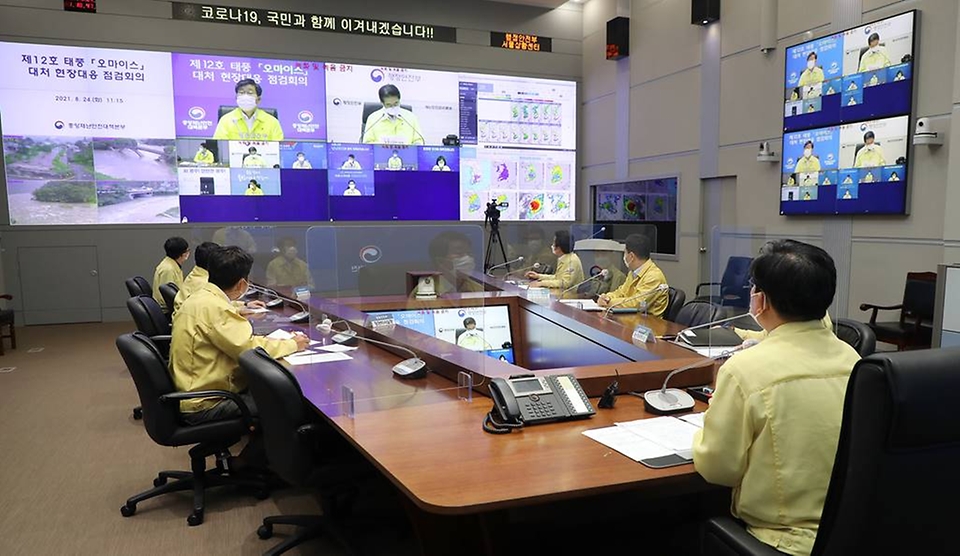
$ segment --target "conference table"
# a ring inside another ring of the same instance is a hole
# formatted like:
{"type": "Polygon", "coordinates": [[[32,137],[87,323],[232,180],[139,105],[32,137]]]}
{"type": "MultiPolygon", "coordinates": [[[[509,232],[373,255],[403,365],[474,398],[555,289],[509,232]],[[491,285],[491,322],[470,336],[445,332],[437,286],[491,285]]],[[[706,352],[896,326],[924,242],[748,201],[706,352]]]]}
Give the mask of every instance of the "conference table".
{"type": "MultiPolygon", "coordinates": [[[[402,493],[424,554],[496,554],[495,529],[500,510],[522,508],[560,501],[638,489],[658,498],[716,489],[703,481],[690,464],[660,469],[648,468],[582,435],[587,430],[654,416],[644,410],[642,399],[625,392],[659,388],[667,372],[698,361],[702,366],[677,375],[671,386],[689,386],[713,382],[715,366],[694,352],[665,341],[635,345],[631,338],[637,324],[649,327],[656,335],[677,334],[682,326],[636,313],[605,318],[555,301],[532,301],[527,293],[509,284],[486,280],[487,291],[438,300],[427,306],[463,306],[472,303],[510,305],[514,320],[520,312],[537,321],[546,321],[587,343],[598,342],[632,361],[613,364],[576,365],[532,371],[404,330],[396,330],[387,335],[369,326],[359,330],[363,335],[405,345],[427,361],[431,372],[423,379],[405,380],[393,375],[392,366],[409,355],[361,341],[346,360],[290,367],[307,401],[402,493]],[[598,409],[592,418],[529,426],[508,435],[486,434],[480,425],[492,405],[486,385],[491,378],[532,372],[536,374],[574,374],[596,408],[599,394],[616,379],[621,391],[614,409],[598,409]],[[456,381],[467,374],[473,379],[472,390],[456,381]],[[353,395],[350,404],[344,400],[345,385],[353,395]],[[474,541],[464,544],[465,530],[474,541]]],[[[312,314],[312,325],[324,318],[352,320],[355,331],[365,312],[409,304],[408,297],[377,297],[305,300],[312,314]]],[[[333,343],[331,337],[310,326],[310,336],[323,344],[333,343]]],[[[277,327],[270,319],[255,326],[264,331],[277,327]]],[[[698,402],[695,411],[705,411],[706,405],[698,402]]]]}

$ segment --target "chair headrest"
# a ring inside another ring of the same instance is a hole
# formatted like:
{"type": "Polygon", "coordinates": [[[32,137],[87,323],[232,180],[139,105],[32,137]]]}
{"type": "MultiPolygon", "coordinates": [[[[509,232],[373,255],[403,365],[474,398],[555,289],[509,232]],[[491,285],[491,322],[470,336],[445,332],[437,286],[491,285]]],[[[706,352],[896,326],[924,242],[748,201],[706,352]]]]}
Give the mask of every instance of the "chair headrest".
{"type": "Polygon", "coordinates": [[[878,372],[885,377],[888,385],[893,409],[888,444],[891,449],[909,449],[939,445],[960,443],[960,421],[953,413],[956,392],[960,392],[960,348],[946,348],[871,355],[859,362],[857,370],[878,372]]]}

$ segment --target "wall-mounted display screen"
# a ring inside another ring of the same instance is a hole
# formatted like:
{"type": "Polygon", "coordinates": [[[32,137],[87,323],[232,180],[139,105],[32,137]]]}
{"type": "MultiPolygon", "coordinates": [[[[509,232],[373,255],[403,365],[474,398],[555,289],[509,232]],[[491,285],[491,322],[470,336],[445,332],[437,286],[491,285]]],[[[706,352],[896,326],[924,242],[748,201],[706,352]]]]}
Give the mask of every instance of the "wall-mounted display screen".
{"type": "Polygon", "coordinates": [[[786,52],[784,129],[780,186],[780,213],[784,215],[861,214],[902,214],[907,211],[909,143],[915,61],[914,50],[917,11],[911,11],[788,48],[786,52]]]}
{"type": "Polygon", "coordinates": [[[576,83],[563,81],[320,62],[13,43],[0,43],[0,60],[10,71],[0,87],[0,119],[11,225],[352,220],[480,220],[490,199],[510,202],[502,219],[572,220],[575,216],[576,134],[576,83]]]}
{"type": "Polygon", "coordinates": [[[497,358],[511,363],[515,362],[509,310],[508,306],[487,306],[485,307],[471,307],[421,310],[405,310],[389,312],[370,312],[370,316],[390,315],[396,324],[471,350],[485,353],[489,357],[497,358]]]}
{"type": "Polygon", "coordinates": [[[912,105],[914,57],[914,33],[916,12],[913,11],[794,46],[786,50],[784,125],[785,132],[909,113],[912,105]]]}
{"type": "Polygon", "coordinates": [[[909,116],[891,118],[789,133],[784,135],[781,189],[781,214],[899,214],[905,211],[907,175],[907,157],[909,137],[909,116]]]}
{"type": "Polygon", "coordinates": [[[618,224],[631,232],[636,229],[630,225],[643,224],[656,228],[654,252],[661,254],[677,255],[677,236],[679,177],[671,176],[597,185],[593,186],[594,206],[594,222],[596,226],[607,224],[614,233],[603,237],[617,237],[618,224]]]}

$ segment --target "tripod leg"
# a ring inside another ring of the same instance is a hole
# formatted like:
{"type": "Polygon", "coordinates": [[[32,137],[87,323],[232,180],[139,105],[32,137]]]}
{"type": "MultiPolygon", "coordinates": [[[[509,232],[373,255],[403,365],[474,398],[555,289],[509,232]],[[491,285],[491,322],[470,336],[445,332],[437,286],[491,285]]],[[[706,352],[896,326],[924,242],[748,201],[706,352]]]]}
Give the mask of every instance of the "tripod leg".
{"type": "MultiPolygon", "coordinates": [[[[498,227],[495,231],[496,236],[495,243],[499,243],[501,255],[502,255],[504,262],[507,262],[507,257],[500,233],[498,227]]],[[[509,263],[506,267],[507,272],[511,271],[509,263]]]]}

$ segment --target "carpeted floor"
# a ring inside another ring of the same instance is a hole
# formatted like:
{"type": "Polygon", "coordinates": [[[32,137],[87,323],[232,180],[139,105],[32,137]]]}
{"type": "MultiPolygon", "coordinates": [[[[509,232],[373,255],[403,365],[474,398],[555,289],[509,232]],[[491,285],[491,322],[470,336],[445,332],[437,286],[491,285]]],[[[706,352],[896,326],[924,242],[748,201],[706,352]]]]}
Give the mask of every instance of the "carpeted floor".
{"type": "MultiPolygon", "coordinates": [[[[188,527],[185,521],[191,506],[190,493],[169,494],[140,504],[136,516],[123,519],[118,510],[129,496],[149,488],[158,470],[190,468],[186,448],[163,448],[150,441],[139,421],[132,420],[131,408],[138,403],[135,388],[113,343],[117,335],[132,330],[132,323],[99,324],[18,328],[19,347],[0,358],[0,555],[195,555],[257,555],[284,538],[278,526],[274,540],[260,541],[255,532],[263,517],[276,514],[319,513],[319,507],[308,491],[287,490],[275,492],[264,502],[230,489],[214,489],[208,492],[205,521],[200,527],[188,527]]],[[[370,534],[369,528],[358,534],[367,554],[415,554],[413,536],[393,531],[370,534]]],[[[322,538],[288,554],[343,554],[335,544],[322,538]]],[[[402,511],[396,517],[403,522],[402,511]]]]}

